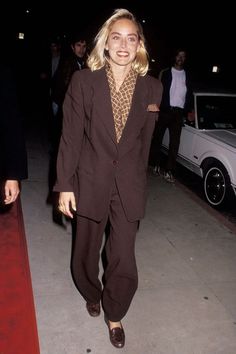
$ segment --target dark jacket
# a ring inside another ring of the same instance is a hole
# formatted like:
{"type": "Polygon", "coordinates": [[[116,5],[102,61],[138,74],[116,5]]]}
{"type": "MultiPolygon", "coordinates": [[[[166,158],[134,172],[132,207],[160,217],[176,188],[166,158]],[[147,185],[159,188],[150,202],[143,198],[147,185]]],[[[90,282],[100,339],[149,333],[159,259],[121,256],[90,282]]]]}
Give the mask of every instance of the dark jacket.
{"type": "Polygon", "coordinates": [[[160,81],[147,75],[143,77],[138,77],[135,88],[130,112],[119,144],[117,145],[109,86],[104,68],[93,72],[88,69],[81,70],[73,75],[64,103],[64,110],[63,129],[58,156],[57,171],[57,181],[54,191],[75,191],[77,207],[77,213],[97,221],[101,220],[107,211],[109,206],[112,189],[115,182],[128,220],[133,221],[141,219],[144,215],[146,199],[146,176],[150,144],[157,114],[147,111],[148,105],[155,103],[159,106],[161,98],[162,88],[160,81]]]}
{"type": "Polygon", "coordinates": [[[19,108],[17,100],[17,92],[15,79],[10,68],[1,65],[0,68],[0,180],[5,180],[9,179],[20,180],[27,178],[27,161],[26,150],[21,117],[19,112],[19,108]]]}
{"type": "MultiPolygon", "coordinates": [[[[162,71],[160,75],[160,79],[163,85],[163,93],[160,108],[161,111],[169,108],[170,106],[170,90],[172,79],[172,77],[171,68],[167,68],[162,71]]],[[[184,108],[185,113],[189,112],[192,110],[193,106],[193,95],[192,88],[191,77],[190,73],[186,70],[185,69],[186,79],[186,85],[187,89],[184,108]]]]}
{"type": "Polygon", "coordinates": [[[83,60],[79,58],[73,53],[69,57],[65,59],[60,61],[58,68],[53,78],[51,86],[51,95],[52,101],[56,103],[61,107],[63,103],[67,89],[69,85],[72,76],[74,72],[82,69],[86,66],[83,60]]]}

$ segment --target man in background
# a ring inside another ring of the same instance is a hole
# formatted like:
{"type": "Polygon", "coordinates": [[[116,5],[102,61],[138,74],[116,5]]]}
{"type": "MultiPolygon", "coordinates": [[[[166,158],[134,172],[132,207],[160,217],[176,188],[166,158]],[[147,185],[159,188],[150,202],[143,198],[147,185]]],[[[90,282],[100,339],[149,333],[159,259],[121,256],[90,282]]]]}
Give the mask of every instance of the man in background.
{"type": "Polygon", "coordinates": [[[157,121],[153,137],[151,151],[154,163],[153,173],[156,175],[160,175],[160,166],[161,148],[163,137],[167,128],[169,131],[169,144],[168,155],[164,170],[163,176],[166,181],[171,183],[175,182],[174,174],[175,170],[177,154],[179,148],[181,132],[183,124],[184,116],[188,114],[192,109],[193,103],[193,99],[190,75],[187,69],[185,69],[186,55],[186,50],[181,48],[175,52],[172,66],[162,71],[159,76],[163,86],[163,92],[158,121],[157,121]]]}
{"type": "Polygon", "coordinates": [[[57,205],[57,196],[51,191],[56,180],[56,162],[58,149],[61,135],[63,116],[63,104],[66,92],[72,77],[75,71],[81,70],[86,67],[87,51],[87,42],[84,36],[81,34],[76,33],[71,36],[69,44],[69,53],[64,53],[63,58],[62,56],[52,81],[51,94],[52,101],[56,110],[56,114],[54,114],[53,119],[51,133],[51,149],[49,171],[49,192],[47,200],[52,201],[53,207],[53,220],[58,224],[63,225],[62,218],[62,214],[58,212],[57,205]]]}
{"type": "Polygon", "coordinates": [[[62,107],[66,92],[72,76],[75,71],[85,68],[87,56],[86,57],[87,46],[86,39],[80,34],[76,34],[71,37],[70,43],[69,54],[64,57],[60,62],[57,70],[54,77],[52,85],[52,100],[58,105],[59,111],[62,107]]]}

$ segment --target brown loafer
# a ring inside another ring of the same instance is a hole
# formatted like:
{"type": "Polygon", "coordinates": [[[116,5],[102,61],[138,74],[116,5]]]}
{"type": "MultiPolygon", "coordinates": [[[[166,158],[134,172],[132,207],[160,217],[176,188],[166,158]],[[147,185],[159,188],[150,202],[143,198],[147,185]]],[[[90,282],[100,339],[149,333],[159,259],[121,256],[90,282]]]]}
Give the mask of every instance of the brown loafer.
{"type": "Polygon", "coordinates": [[[112,329],[110,329],[109,322],[110,321],[106,320],[107,325],[108,325],[110,341],[113,346],[117,348],[123,348],[125,344],[125,333],[123,328],[122,325],[120,329],[120,327],[116,327],[112,329]]]}
{"type": "Polygon", "coordinates": [[[86,305],[87,310],[90,316],[95,317],[99,316],[100,314],[101,309],[100,307],[100,303],[91,303],[87,302],[86,305]]]}

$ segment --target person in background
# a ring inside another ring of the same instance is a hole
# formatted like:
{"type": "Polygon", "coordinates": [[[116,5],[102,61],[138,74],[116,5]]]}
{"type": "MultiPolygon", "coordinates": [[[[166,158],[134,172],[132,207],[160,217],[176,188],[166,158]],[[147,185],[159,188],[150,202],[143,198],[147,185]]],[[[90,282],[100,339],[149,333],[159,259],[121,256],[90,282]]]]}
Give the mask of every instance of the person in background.
{"type": "MultiPolygon", "coordinates": [[[[51,51],[51,76],[50,92],[50,96],[52,96],[52,87],[54,87],[54,83],[58,67],[59,67],[59,65],[61,57],[61,43],[58,38],[57,40],[51,41],[50,47],[51,51]]],[[[56,116],[58,111],[58,107],[57,103],[53,101],[53,98],[51,103],[52,105],[52,110],[53,116],[56,116]]]]}
{"type": "Polygon", "coordinates": [[[59,200],[59,210],[68,217],[76,219],[76,236],[72,259],[72,273],[76,286],[84,298],[89,315],[95,317],[100,314],[102,304],[108,329],[110,341],[117,348],[122,348],[125,343],[125,333],[121,321],[127,313],[138,285],[138,275],[135,254],[135,240],[140,220],[144,217],[146,198],[146,190],[148,157],[151,140],[161,98],[162,86],[159,80],[147,75],[149,65],[142,28],[132,13],[125,9],[117,9],[104,23],[95,38],[95,45],[87,61],[88,68],[77,72],[73,76],[66,94],[63,109],[63,127],[57,162],[57,180],[54,190],[60,193],[59,200]],[[110,226],[105,248],[107,261],[102,283],[99,279],[99,262],[104,233],[108,220],[110,226]]]}
{"type": "Polygon", "coordinates": [[[72,76],[75,71],[83,69],[86,65],[87,53],[87,42],[85,38],[82,34],[75,34],[71,37],[70,44],[70,54],[66,56],[61,61],[53,81],[52,90],[52,97],[53,101],[57,104],[61,111],[66,92],[72,76]]]}
{"type": "Polygon", "coordinates": [[[27,178],[28,174],[27,165],[27,156],[22,123],[17,93],[16,80],[12,69],[5,64],[1,63],[0,66],[0,170],[1,200],[1,205],[7,205],[15,202],[20,192],[20,181],[27,178]]]}
{"type": "Polygon", "coordinates": [[[52,100],[52,89],[54,86],[54,82],[56,75],[57,70],[62,56],[62,41],[59,35],[51,38],[47,46],[46,50],[42,50],[41,53],[39,69],[40,70],[39,75],[40,80],[39,83],[39,96],[40,100],[39,105],[43,115],[50,118],[49,125],[49,132],[51,133],[50,129],[52,128],[51,126],[53,118],[57,113],[58,108],[56,103],[52,100]]]}
{"type": "Polygon", "coordinates": [[[161,148],[163,137],[167,128],[169,131],[169,144],[168,155],[163,175],[166,181],[173,183],[175,182],[174,173],[176,164],[176,160],[179,147],[181,132],[185,115],[192,111],[193,103],[192,84],[189,72],[185,69],[186,55],[186,49],[179,48],[174,55],[174,60],[172,66],[160,72],[159,79],[161,80],[163,87],[163,93],[160,108],[159,118],[156,124],[151,147],[151,153],[153,157],[154,165],[153,173],[160,176],[160,168],[161,148]]]}
{"type": "Polygon", "coordinates": [[[87,44],[86,40],[82,34],[75,33],[71,38],[70,43],[69,54],[63,53],[60,61],[52,81],[51,90],[51,95],[54,113],[52,118],[51,133],[51,145],[49,169],[49,174],[48,178],[49,184],[49,191],[47,201],[52,203],[53,208],[52,213],[53,220],[58,224],[64,226],[62,215],[58,212],[57,203],[57,195],[52,191],[56,178],[56,162],[59,143],[61,135],[63,115],[62,108],[66,92],[72,76],[75,71],[79,71],[85,67],[87,44]]]}

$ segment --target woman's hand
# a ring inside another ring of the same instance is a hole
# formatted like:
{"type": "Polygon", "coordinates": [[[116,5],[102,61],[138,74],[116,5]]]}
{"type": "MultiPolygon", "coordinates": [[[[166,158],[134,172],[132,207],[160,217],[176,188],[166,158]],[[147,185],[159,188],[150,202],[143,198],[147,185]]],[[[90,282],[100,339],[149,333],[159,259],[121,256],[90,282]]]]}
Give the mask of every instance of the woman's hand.
{"type": "Polygon", "coordinates": [[[59,196],[59,200],[58,207],[61,212],[65,215],[71,218],[73,218],[73,214],[72,210],[75,211],[76,211],[76,207],[75,196],[73,192],[60,192],[59,196]]]}

